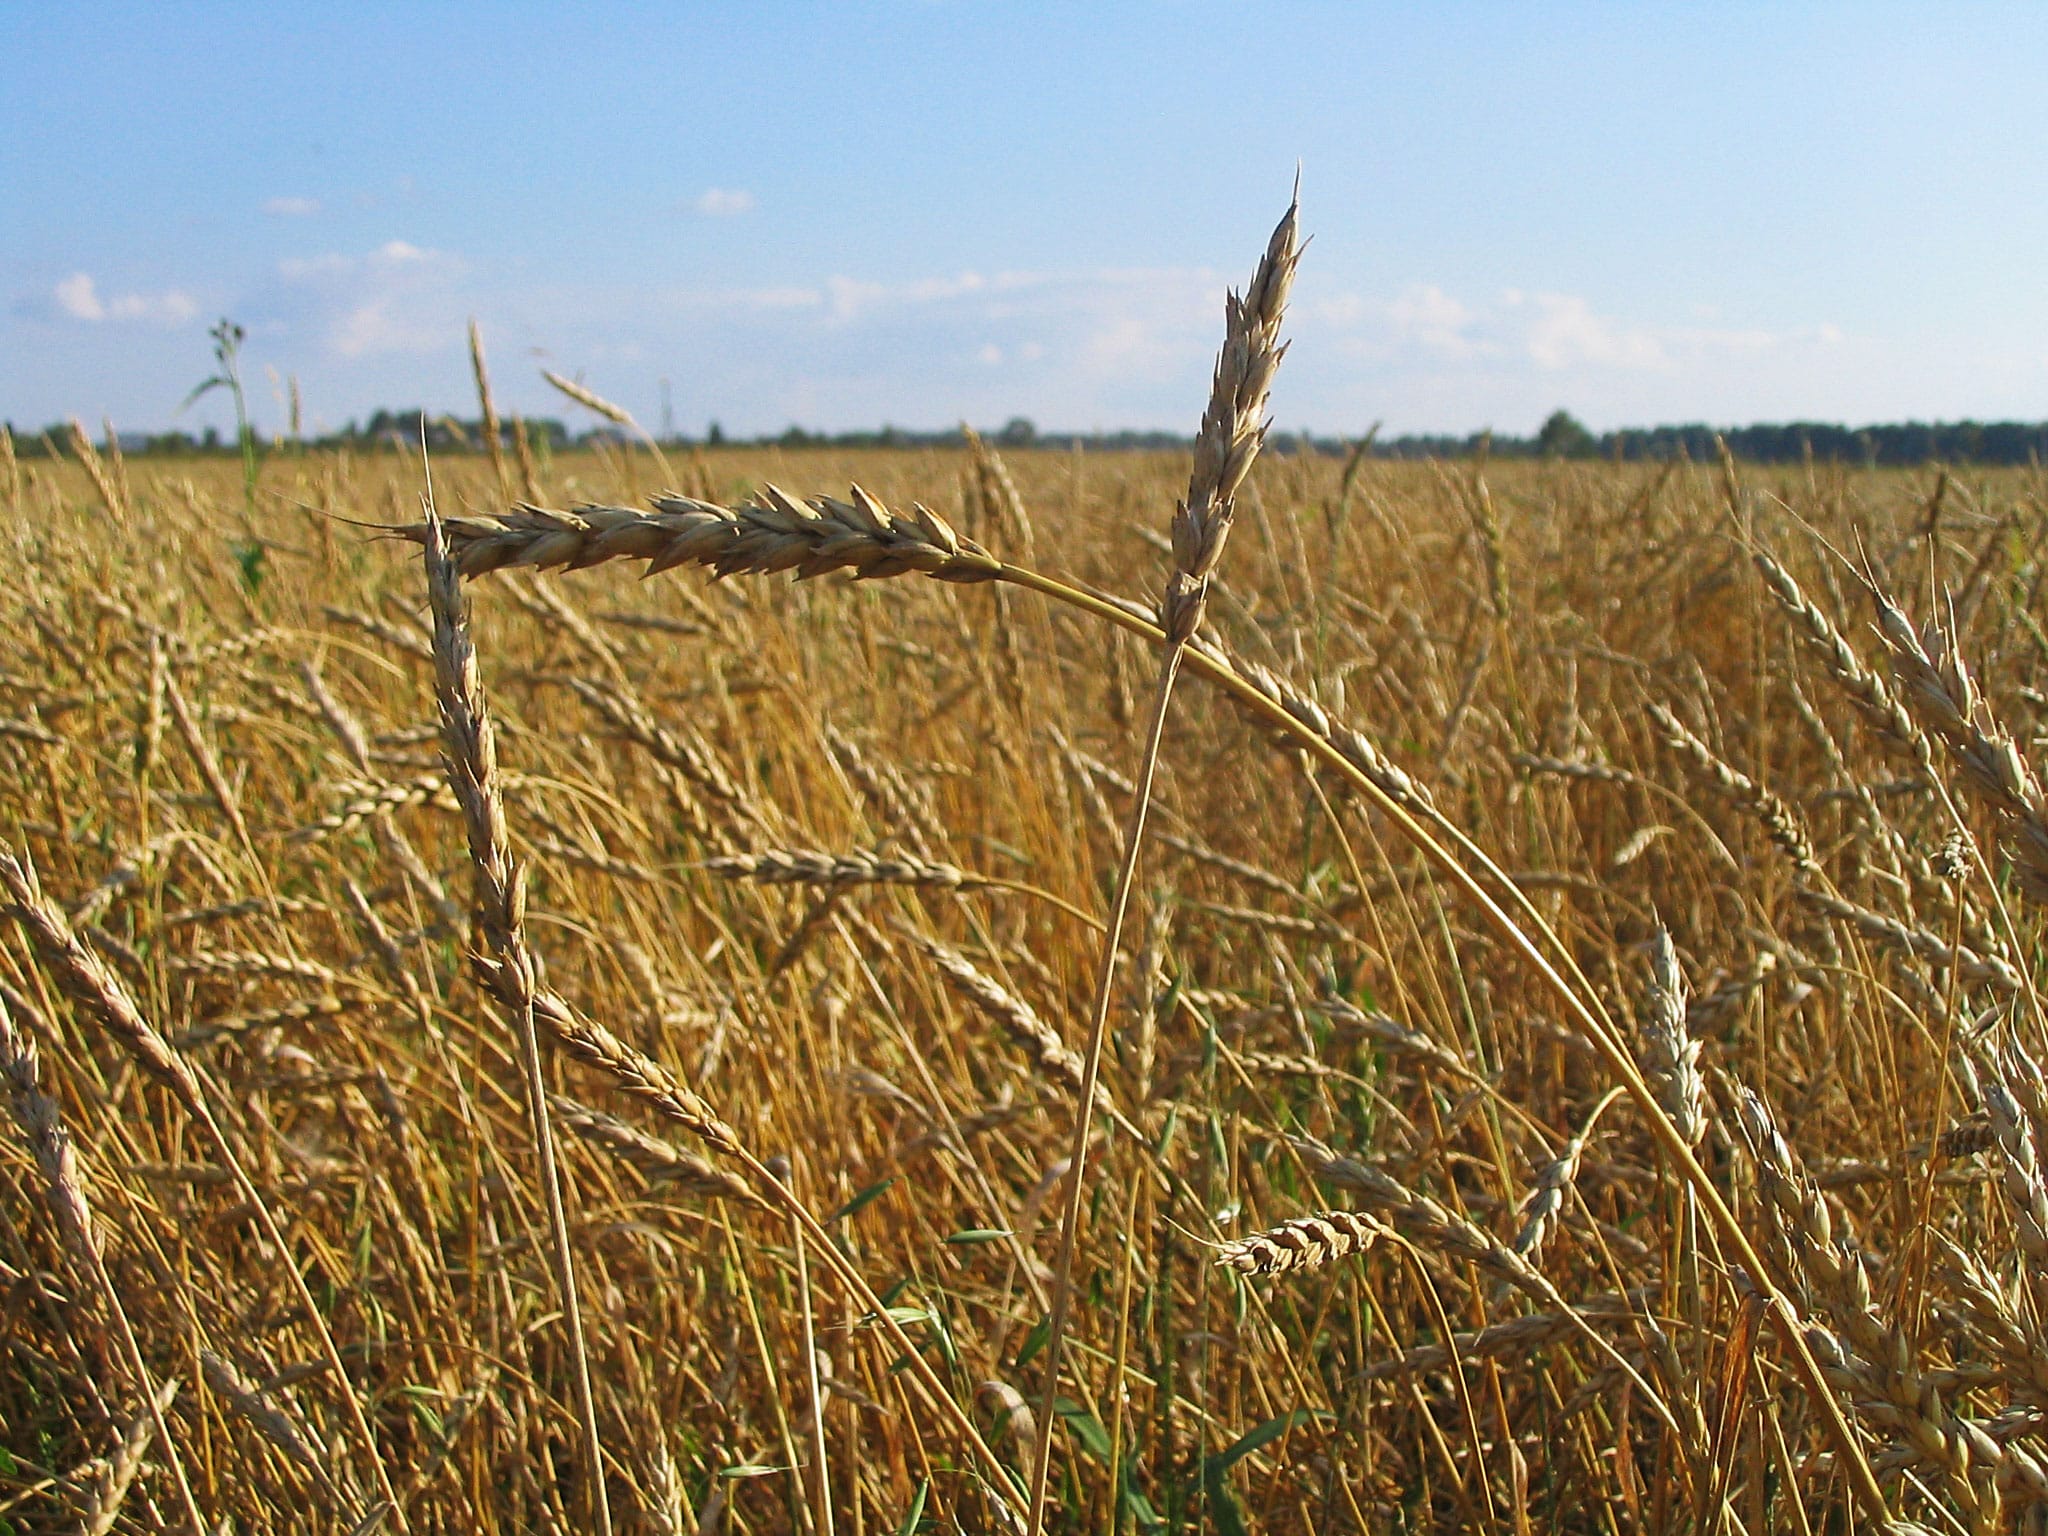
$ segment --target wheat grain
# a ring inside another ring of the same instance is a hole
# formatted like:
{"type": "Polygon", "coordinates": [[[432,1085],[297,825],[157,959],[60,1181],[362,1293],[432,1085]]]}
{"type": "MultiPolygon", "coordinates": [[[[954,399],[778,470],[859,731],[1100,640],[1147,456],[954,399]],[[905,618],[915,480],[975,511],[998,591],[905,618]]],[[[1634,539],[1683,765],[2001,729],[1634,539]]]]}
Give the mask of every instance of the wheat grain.
{"type": "Polygon", "coordinates": [[[726,878],[740,878],[768,884],[796,884],[831,887],[877,884],[899,885],[922,889],[955,891],[985,888],[993,882],[950,864],[925,860],[909,854],[884,855],[866,851],[830,854],[809,850],[770,850],[721,856],[706,860],[703,867],[726,878]]]}
{"type": "Polygon", "coordinates": [[[1802,876],[1819,871],[1809,836],[1789,805],[1776,793],[1730,765],[1664,706],[1653,702],[1644,706],[1663,743],[1680,756],[1689,770],[1706,785],[1757,820],[1772,843],[1786,853],[1802,876]]]}
{"type": "Polygon", "coordinates": [[[1387,1230],[1383,1224],[1370,1216],[1338,1209],[1293,1219],[1269,1230],[1225,1245],[1218,1251],[1216,1263],[1247,1275],[1281,1273],[1319,1268],[1366,1250],[1387,1230]]]}
{"type": "MultiPolygon", "coordinates": [[[[802,579],[844,568],[867,580],[915,572],[954,582],[987,581],[1001,573],[1001,563],[972,541],[962,539],[938,515],[918,506],[907,515],[889,510],[856,485],[846,500],[818,497],[802,503],[771,484],[762,488],[762,501],[731,508],[674,496],[655,497],[652,512],[588,505],[566,513],[527,505],[493,518],[455,518],[446,524],[451,554],[463,576],[476,576],[515,567],[580,569],[615,559],[645,560],[649,576],[683,565],[704,565],[720,575],[792,571],[802,579]]],[[[391,530],[417,542],[423,537],[419,524],[391,530]]]]}

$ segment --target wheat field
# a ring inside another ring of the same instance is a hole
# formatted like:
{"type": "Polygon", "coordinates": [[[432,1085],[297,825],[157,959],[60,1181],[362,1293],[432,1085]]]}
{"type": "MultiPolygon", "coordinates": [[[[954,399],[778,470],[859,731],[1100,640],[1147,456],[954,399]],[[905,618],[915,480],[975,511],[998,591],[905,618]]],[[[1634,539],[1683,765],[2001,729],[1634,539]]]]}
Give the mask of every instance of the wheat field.
{"type": "Polygon", "coordinates": [[[2048,1190],[2039,955],[2048,811],[2029,759],[2042,713],[2044,486],[2038,473],[1543,462],[1426,463],[1267,454],[1250,471],[1212,578],[1173,521],[1190,472],[1179,456],[616,449],[519,466],[478,455],[273,453],[253,517],[226,461],[109,459],[81,441],[62,459],[0,463],[8,581],[0,643],[0,1054],[14,1119],[0,1145],[0,1530],[441,1531],[876,1532],[1021,1530],[1042,1439],[1050,1531],[1991,1531],[2032,1527],[2048,1495],[2048,1190]],[[1176,574],[1201,586],[1148,797],[1139,789],[1176,574]],[[498,520],[522,498],[627,511],[498,520]],[[1131,913],[1107,969],[1103,927],[1127,884],[1131,913]],[[1083,1175],[1067,1178],[1092,1084],[1083,1175]],[[1150,809],[1125,881],[1136,798],[1150,809]]]}

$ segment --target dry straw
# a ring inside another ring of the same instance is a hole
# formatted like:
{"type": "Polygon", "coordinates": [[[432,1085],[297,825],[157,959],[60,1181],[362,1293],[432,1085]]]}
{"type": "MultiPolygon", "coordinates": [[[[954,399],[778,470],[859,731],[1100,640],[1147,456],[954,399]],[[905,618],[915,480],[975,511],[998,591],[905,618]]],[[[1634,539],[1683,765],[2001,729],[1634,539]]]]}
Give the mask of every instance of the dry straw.
{"type": "MultiPolygon", "coordinates": [[[[61,989],[100,1023],[145,1071],[170,1090],[188,1115],[200,1124],[276,1252],[289,1250],[270,1208],[251,1181],[214,1114],[195,1073],[144,1017],[124,985],[97,955],[77,938],[62,911],[44,894],[34,865],[0,846],[0,884],[7,898],[6,912],[24,930],[36,952],[61,989]]],[[[286,1265],[297,1299],[321,1345],[328,1366],[342,1390],[352,1426],[395,1520],[404,1527],[375,1436],[347,1376],[336,1342],[296,1265],[286,1265]]],[[[25,1059],[18,1046],[7,1052],[18,1065],[25,1059]]],[[[137,1351],[133,1358],[140,1379],[147,1382],[137,1351]]],[[[103,1287],[111,1299],[114,1288],[102,1275],[103,1287]]],[[[187,1490],[186,1505],[197,1514],[187,1490]]]]}

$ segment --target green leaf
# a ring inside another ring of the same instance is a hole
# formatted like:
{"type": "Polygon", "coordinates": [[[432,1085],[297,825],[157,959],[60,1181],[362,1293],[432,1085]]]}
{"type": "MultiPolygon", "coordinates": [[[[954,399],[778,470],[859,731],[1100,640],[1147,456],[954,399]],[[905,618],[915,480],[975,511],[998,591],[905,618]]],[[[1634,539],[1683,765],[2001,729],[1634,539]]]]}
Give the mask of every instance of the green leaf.
{"type": "Polygon", "coordinates": [[[922,1520],[930,1485],[929,1480],[921,1480],[904,1519],[897,1528],[895,1536],[913,1536],[922,1520]]]}
{"type": "Polygon", "coordinates": [[[824,1220],[826,1226],[850,1218],[882,1195],[898,1181],[895,1175],[859,1192],[824,1220]]]}
{"type": "Polygon", "coordinates": [[[1233,1491],[1220,1475],[1207,1479],[1206,1488],[1211,1522],[1218,1536],[1250,1536],[1240,1507],[1233,1491]]]}
{"type": "Polygon", "coordinates": [[[1084,1406],[1069,1398],[1057,1397],[1054,1403],[1054,1410],[1064,1421],[1083,1447],[1098,1459],[1107,1460],[1112,1452],[1108,1431],[1096,1416],[1084,1406]]]}
{"type": "Polygon", "coordinates": [[[1021,1369],[1047,1344],[1050,1331],[1050,1316],[1042,1316],[1027,1334],[1013,1362],[1014,1368],[1021,1369]]]}
{"type": "Polygon", "coordinates": [[[934,1307],[926,1313],[934,1336],[934,1340],[947,1365],[957,1369],[960,1363],[956,1344],[947,1318],[934,1307]]]}
{"type": "Polygon", "coordinates": [[[216,376],[207,379],[194,388],[179,405],[178,410],[180,413],[215,388],[231,388],[231,382],[224,377],[216,376]]]}
{"type": "Polygon", "coordinates": [[[746,1463],[721,1469],[718,1475],[720,1479],[731,1480],[757,1478],[775,1475],[791,1469],[785,1467],[765,1464],[746,1463]]]}
{"type": "Polygon", "coordinates": [[[1334,1416],[1324,1410],[1296,1409],[1287,1414],[1267,1421],[1250,1430],[1222,1452],[1204,1458],[1196,1474],[1200,1480],[1220,1485],[1224,1475],[1241,1460],[1277,1440],[1299,1425],[1334,1416]]]}
{"type": "Polygon", "coordinates": [[[1165,1518],[1157,1511],[1143,1491],[1131,1483],[1128,1468],[1121,1492],[1122,1505],[1125,1513],[1136,1526],[1148,1530],[1162,1528],[1166,1523],[1165,1518]]]}
{"type": "Polygon", "coordinates": [[[958,1231],[946,1237],[943,1241],[950,1245],[965,1245],[982,1244],[1001,1241],[1014,1235],[1010,1230],[982,1228],[958,1231]]]}

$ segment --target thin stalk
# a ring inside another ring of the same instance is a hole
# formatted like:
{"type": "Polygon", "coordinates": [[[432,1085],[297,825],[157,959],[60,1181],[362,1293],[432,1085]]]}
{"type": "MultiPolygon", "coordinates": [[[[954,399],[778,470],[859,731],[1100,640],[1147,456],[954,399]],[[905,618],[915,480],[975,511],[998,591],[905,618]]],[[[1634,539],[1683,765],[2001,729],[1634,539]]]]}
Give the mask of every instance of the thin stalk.
{"type": "Polygon", "coordinates": [[[535,1007],[540,969],[524,935],[525,872],[512,858],[497,766],[494,728],[468,629],[459,575],[447,556],[429,472],[423,506],[429,535],[422,550],[434,630],[434,658],[448,776],[462,807],[470,850],[479,933],[495,967],[496,985],[486,985],[514,1025],[525,1093],[529,1133],[534,1144],[549,1233],[549,1258],[566,1329],[585,1457],[590,1517],[598,1536],[611,1536],[612,1528],[602,1446],[575,1275],[575,1265],[552,1130],[535,1007]]]}
{"type": "Polygon", "coordinates": [[[520,1058],[528,1103],[529,1133],[535,1145],[550,1234],[550,1258],[569,1336],[569,1348],[577,1395],[579,1426],[585,1442],[591,1513],[599,1536],[611,1536],[612,1526],[604,1468],[603,1453],[561,1181],[547,1101],[547,1091],[530,991],[517,1019],[520,1058]]]}
{"type": "Polygon", "coordinates": [[[800,1223],[791,1221],[801,1308],[807,1384],[811,1410],[811,1453],[814,1462],[818,1528],[823,1536],[834,1536],[828,1456],[823,1416],[824,1396],[818,1368],[818,1355],[815,1336],[814,1309],[807,1255],[807,1242],[800,1223]]]}
{"type": "Polygon", "coordinates": [[[1118,954],[1140,856],[1166,714],[1186,645],[1170,648],[1161,669],[1137,779],[1137,789],[1123,833],[1124,853],[1099,961],[1063,1205],[1061,1230],[1046,1347],[1046,1384],[1037,1421],[1025,1530],[1034,1534],[1041,1529],[1048,1479],[1058,1382],[1072,1295],[1072,1274],[1085,1192],[1085,1168],[1118,954]]]}

